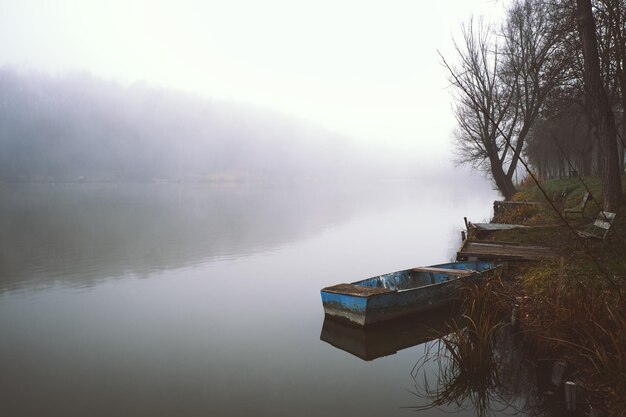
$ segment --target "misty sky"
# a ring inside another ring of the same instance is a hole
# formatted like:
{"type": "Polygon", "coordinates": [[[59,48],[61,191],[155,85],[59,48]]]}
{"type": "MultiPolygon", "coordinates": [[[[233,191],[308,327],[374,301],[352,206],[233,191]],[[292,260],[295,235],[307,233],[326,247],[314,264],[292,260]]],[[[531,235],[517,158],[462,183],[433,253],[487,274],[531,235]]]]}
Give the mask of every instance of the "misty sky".
{"type": "Polygon", "coordinates": [[[81,70],[126,83],[144,80],[149,83],[271,108],[309,120],[351,137],[359,143],[383,147],[394,152],[420,152],[443,157],[448,151],[450,134],[454,126],[445,69],[441,67],[436,51],[440,51],[453,58],[451,37],[458,33],[460,23],[473,15],[498,15],[504,4],[495,0],[446,0],[432,1],[408,0],[320,0],[308,1],[286,0],[221,0],[217,1],[167,0],[134,1],[130,0],[0,0],[0,64],[54,73],[81,70]]]}

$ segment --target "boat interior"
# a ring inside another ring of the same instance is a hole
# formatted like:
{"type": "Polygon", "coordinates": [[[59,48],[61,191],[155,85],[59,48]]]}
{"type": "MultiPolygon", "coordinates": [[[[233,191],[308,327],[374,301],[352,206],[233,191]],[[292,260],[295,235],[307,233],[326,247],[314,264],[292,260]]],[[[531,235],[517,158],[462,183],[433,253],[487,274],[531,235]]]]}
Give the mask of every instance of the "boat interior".
{"type": "Polygon", "coordinates": [[[464,263],[455,263],[438,265],[427,267],[414,268],[373,277],[353,283],[353,285],[360,286],[378,288],[383,288],[394,291],[400,291],[413,289],[430,285],[437,284],[471,275],[477,272],[491,268],[493,265],[487,262],[466,262],[464,263]]]}

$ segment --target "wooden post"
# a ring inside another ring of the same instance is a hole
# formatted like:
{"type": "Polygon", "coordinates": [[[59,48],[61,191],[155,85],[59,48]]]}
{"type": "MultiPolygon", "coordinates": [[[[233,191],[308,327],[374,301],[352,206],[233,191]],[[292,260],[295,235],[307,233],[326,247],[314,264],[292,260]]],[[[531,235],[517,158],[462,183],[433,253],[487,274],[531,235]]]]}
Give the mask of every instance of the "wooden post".
{"type": "MultiPolygon", "coordinates": [[[[559,278],[561,284],[565,278],[565,259],[562,255],[560,258],[559,274],[559,278]]],[[[560,307],[560,296],[562,292],[562,291],[557,290],[555,291],[556,295],[556,304],[557,308],[560,307]]]]}
{"type": "Polygon", "coordinates": [[[567,411],[576,411],[576,383],[568,380],[565,384],[565,403],[567,411]]]}
{"type": "Polygon", "coordinates": [[[599,417],[603,414],[596,408],[593,408],[590,404],[590,410],[588,416],[591,417],[599,417]]]}
{"type": "Polygon", "coordinates": [[[464,217],[464,221],[466,229],[466,231],[470,232],[469,231],[469,226],[468,222],[467,217],[464,217]]]}
{"type": "Polygon", "coordinates": [[[467,240],[466,239],[466,233],[465,231],[461,231],[462,242],[463,241],[467,240]]]}
{"type": "Polygon", "coordinates": [[[552,379],[552,383],[555,387],[559,387],[561,385],[564,373],[566,368],[566,362],[556,361],[553,366],[552,379]]]}

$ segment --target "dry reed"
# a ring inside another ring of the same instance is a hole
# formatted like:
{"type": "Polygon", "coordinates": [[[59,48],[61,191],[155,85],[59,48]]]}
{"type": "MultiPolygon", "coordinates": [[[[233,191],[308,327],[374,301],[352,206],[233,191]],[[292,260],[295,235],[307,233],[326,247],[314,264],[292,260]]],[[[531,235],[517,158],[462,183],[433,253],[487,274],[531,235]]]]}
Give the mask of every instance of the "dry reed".
{"type": "Polygon", "coordinates": [[[415,395],[428,401],[426,405],[412,408],[419,410],[453,404],[461,408],[471,404],[479,416],[488,415],[493,409],[494,404],[503,404],[498,391],[501,384],[499,376],[502,355],[498,354],[496,345],[500,331],[506,326],[504,302],[500,296],[503,292],[499,274],[488,278],[483,285],[466,283],[463,290],[465,298],[460,321],[453,321],[448,325],[447,334],[439,339],[413,369],[412,375],[416,383],[415,395]],[[438,367],[438,380],[434,387],[429,385],[426,371],[430,362],[436,362],[438,367]]]}
{"type": "Polygon", "coordinates": [[[523,298],[521,307],[522,311],[521,320],[528,336],[534,340],[539,355],[564,359],[571,363],[576,371],[572,376],[581,381],[589,397],[589,401],[609,411],[610,415],[626,416],[626,303],[617,291],[597,288],[568,281],[567,277],[553,277],[551,287],[535,292],[536,297],[523,298]]]}

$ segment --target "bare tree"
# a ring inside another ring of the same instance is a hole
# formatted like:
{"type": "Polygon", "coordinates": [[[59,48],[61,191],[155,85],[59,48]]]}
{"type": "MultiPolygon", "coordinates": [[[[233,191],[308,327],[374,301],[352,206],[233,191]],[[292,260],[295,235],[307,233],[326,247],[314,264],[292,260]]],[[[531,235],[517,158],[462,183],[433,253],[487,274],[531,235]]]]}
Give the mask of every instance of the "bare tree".
{"type": "Polygon", "coordinates": [[[510,149],[506,141],[512,132],[505,124],[505,120],[517,117],[508,115],[515,110],[511,104],[513,97],[512,87],[500,81],[499,76],[501,72],[498,46],[492,42],[492,30],[480,20],[477,25],[471,19],[469,24],[463,27],[463,44],[454,43],[460,60],[459,67],[452,68],[443,60],[451,75],[450,81],[455,88],[456,107],[455,114],[458,125],[456,133],[457,156],[460,163],[467,163],[477,168],[482,168],[489,171],[497,187],[508,200],[516,191],[512,180],[513,166],[510,175],[506,165],[510,149]]]}
{"type": "Polygon", "coordinates": [[[502,75],[503,80],[515,86],[514,104],[519,114],[514,132],[516,145],[514,158],[518,158],[532,126],[539,116],[549,95],[563,80],[571,59],[561,46],[568,32],[561,30],[562,11],[549,1],[541,0],[515,1],[507,12],[507,19],[502,30],[505,47],[505,69],[509,72],[502,75]]]}
{"type": "Polygon", "coordinates": [[[459,126],[456,136],[459,163],[468,163],[488,169],[497,187],[507,200],[515,193],[513,179],[525,141],[532,125],[539,115],[549,93],[560,83],[567,65],[560,55],[563,49],[560,44],[563,34],[553,22],[553,15],[545,1],[533,0],[521,0],[513,3],[507,12],[507,18],[498,40],[491,29],[480,22],[476,27],[473,22],[463,28],[463,45],[455,44],[460,60],[460,66],[453,68],[444,61],[451,75],[451,80],[456,92],[456,118],[459,126]]]}

